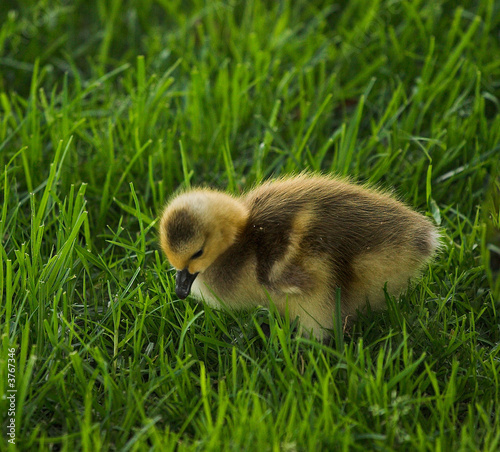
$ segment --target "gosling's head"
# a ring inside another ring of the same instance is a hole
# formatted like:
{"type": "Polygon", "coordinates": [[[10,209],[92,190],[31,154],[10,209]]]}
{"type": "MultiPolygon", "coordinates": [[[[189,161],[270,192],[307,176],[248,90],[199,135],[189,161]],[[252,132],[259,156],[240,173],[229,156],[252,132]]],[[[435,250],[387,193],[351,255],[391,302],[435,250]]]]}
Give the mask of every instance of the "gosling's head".
{"type": "Polygon", "coordinates": [[[160,238],[161,246],[169,261],[177,269],[176,282],[176,294],[182,299],[186,298],[190,292],[192,284],[198,274],[203,272],[223,253],[235,242],[248,217],[248,211],[239,201],[226,194],[210,190],[196,190],[181,194],[168,203],[162,214],[160,225],[160,238]]]}

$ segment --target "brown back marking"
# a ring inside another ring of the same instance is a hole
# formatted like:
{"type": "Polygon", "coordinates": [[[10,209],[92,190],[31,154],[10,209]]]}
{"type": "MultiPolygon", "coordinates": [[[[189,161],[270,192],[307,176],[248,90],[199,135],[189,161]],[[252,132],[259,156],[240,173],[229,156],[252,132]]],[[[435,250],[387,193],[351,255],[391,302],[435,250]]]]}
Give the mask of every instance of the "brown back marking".
{"type": "Polygon", "coordinates": [[[308,229],[299,245],[303,254],[321,257],[330,268],[332,273],[331,292],[333,297],[336,287],[341,287],[343,296],[347,295],[353,279],[352,265],[354,258],[365,252],[372,252],[383,247],[393,249],[413,247],[416,259],[427,257],[432,250],[428,239],[430,231],[433,227],[429,220],[390,196],[376,190],[363,188],[338,179],[299,176],[294,178],[265,183],[247,194],[241,200],[250,211],[248,221],[233,245],[218,258],[213,269],[214,280],[223,281],[227,289],[237,280],[240,271],[251,256],[255,256],[257,267],[257,278],[260,283],[270,288],[269,274],[274,263],[284,256],[289,244],[294,218],[305,211],[311,219],[308,229]]]}

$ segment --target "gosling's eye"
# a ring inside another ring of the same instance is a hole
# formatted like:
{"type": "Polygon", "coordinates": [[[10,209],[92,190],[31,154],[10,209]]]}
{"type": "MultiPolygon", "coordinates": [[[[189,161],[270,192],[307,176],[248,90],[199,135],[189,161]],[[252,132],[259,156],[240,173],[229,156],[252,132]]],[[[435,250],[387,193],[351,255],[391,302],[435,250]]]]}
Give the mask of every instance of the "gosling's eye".
{"type": "Polygon", "coordinates": [[[201,257],[201,254],[202,256],[204,250],[202,249],[204,248],[201,249],[197,252],[191,256],[191,259],[196,259],[200,257],[201,257]]]}

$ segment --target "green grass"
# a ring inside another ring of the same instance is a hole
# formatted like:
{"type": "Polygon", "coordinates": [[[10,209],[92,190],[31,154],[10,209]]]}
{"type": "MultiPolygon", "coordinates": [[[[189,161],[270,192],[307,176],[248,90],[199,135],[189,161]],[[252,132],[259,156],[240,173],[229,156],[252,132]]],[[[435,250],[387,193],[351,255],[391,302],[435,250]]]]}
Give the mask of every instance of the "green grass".
{"type": "Polygon", "coordinates": [[[0,374],[1,450],[7,448],[7,361],[9,348],[16,348],[16,444],[8,450],[123,451],[218,450],[378,450],[497,451],[500,447],[500,284],[498,276],[500,205],[500,6],[494,0],[455,1],[291,1],[235,0],[218,2],[146,0],[6,1],[0,5],[0,323],[1,339],[0,374]],[[443,231],[443,251],[400,301],[389,299],[386,313],[364,313],[349,332],[327,345],[293,335],[293,321],[262,310],[238,313],[220,312],[174,296],[173,273],[157,245],[157,216],[168,197],[180,187],[205,184],[238,193],[267,177],[305,169],[344,174],[388,188],[439,223],[443,231]],[[270,324],[270,338],[264,336],[261,324],[270,324]]]}

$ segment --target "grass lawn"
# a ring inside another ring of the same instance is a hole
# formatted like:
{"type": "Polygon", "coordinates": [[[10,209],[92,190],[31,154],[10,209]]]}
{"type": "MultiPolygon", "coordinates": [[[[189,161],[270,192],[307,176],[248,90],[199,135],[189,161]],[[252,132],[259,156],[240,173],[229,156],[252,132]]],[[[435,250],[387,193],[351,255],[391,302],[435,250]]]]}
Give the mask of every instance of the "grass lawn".
{"type": "Polygon", "coordinates": [[[2,0],[0,7],[0,374],[1,450],[126,451],[158,450],[249,451],[397,450],[402,451],[500,451],[500,248],[500,4],[493,0],[352,0],[348,1],[180,0],[2,0]],[[341,174],[390,189],[414,208],[431,216],[443,231],[443,251],[400,300],[388,298],[388,311],[364,313],[344,336],[328,345],[293,335],[294,321],[263,310],[237,313],[215,311],[192,300],[180,301],[174,293],[174,273],[157,246],[157,216],[169,196],[186,186],[207,185],[238,193],[271,176],[306,170],[341,174]],[[262,334],[262,324],[270,324],[270,338],[262,334]]]}

